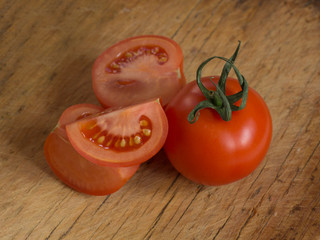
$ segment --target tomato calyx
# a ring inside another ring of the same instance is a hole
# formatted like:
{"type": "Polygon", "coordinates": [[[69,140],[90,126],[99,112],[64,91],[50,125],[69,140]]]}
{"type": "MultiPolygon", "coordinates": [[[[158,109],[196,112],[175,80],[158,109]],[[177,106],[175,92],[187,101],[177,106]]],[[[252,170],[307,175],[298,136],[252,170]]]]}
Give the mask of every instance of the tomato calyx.
{"type": "Polygon", "coordinates": [[[207,99],[197,104],[195,108],[189,113],[188,118],[189,123],[195,123],[198,119],[200,114],[199,111],[205,108],[210,108],[216,110],[221,117],[225,121],[230,121],[231,119],[232,111],[237,111],[242,109],[245,107],[248,93],[248,86],[247,82],[245,78],[240,72],[234,64],[240,48],[241,43],[240,40],[238,46],[233,55],[229,59],[222,57],[218,56],[214,56],[209,58],[200,64],[197,70],[197,74],[196,79],[198,87],[206,98],[207,99]],[[208,90],[203,84],[201,80],[201,72],[205,65],[213,59],[218,59],[222,60],[226,62],[222,70],[219,80],[218,84],[215,84],[212,80],[213,76],[211,79],[212,84],[215,86],[216,90],[208,90]],[[227,96],[225,91],[227,78],[232,67],[236,75],[240,85],[241,91],[232,95],[227,96]],[[242,98],[240,105],[234,105],[242,98]]]}

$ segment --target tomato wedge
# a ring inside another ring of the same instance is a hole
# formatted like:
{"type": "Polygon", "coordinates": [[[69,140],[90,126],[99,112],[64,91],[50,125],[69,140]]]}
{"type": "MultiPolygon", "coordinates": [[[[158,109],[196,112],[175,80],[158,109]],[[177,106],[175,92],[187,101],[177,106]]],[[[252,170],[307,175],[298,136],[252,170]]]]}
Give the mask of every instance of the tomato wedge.
{"type": "Polygon", "coordinates": [[[67,136],[64,125],[86,116],[100,112],[103,108],[89,104],[79,104],[68,108],[62,115],[59,120],[58,126],[49,135],[46,140],[44,147],[45,156],[48,164],[56,176],[64,183],[77,191],[92,195],[105,195],[110,194],[118,190],[132,177],[139,167],[139,165],[121,168],[100,166],[93,163],[82,157],[72,146],[67,138],[67,136]]]}
{"type": "Polygon", "coordinates": [[[94,92],[97,98],[104,107],[117,106],[127,106],[154,98],[161,98],[165,106],[186,83],[183,71],[183,55],[180,47],[175,41],[162,36],[148,35],[129,38],[119,42],[105,50],[95,61],[92,74],[94,92]]]}
{"type": "Polygon", "coordinates": [[[97,164],[106,166],[117,167],[124,167],[139,164],[148,160],[156,154],[163,146],[168,133],[168,124],[166,116],[159,99],[157,99],[127,107],[115,109],[90,117],[85,118],[67,125],[66,128],[69,139],[74,148],[85,158],[97,164]]]}

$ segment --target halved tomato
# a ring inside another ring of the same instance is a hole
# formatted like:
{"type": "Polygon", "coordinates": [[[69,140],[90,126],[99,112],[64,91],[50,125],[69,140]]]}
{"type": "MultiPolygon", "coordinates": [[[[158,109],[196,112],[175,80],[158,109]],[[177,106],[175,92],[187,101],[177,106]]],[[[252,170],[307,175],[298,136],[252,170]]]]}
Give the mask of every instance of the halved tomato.
{"type": "Polygon", "coordinates": [[[174,41],[168,38],[161,36],[148,35],[129,38],[119,42],[105,50],[95,61],[92,74],[93,82],[93,89],[97,98],[104,107],[117,106],[127,106],[154,98],[161,98],[165,106],[186,83],[183,71],[183,55],[180,46],[174,41]]]}
{"type": "Polygon", "coordinates": [[[57,177],[62,180],[65,184],[80,192],[93,195],[105,195],[110,194],[118,190],[132,177],[139,167],[139,165],[121,168],[100,166],[93,163],[82,157],[72,146],[67,138],[67,136],[64,125],[86,116],[100,112],[103,108],[89,104],[79,104],[71,107],[64,111],[64,112],[60,118],[58,125],[54,130],[47,138],[44,147],[44,151],[46,158],[48,164],[57,177]]]}
{"type": "Polygon", "coordinates": [[[105,113],[101,113],[77,121],[67,125],[66,128],[69,139],[74,148],[85,158],[97,164],[114,167],[124,167],[139,164],[148,160],[158,152],[164,144],[168,133],[168,122],[164,111],[158,99],[127,107],[109,110],[105,113]]]}

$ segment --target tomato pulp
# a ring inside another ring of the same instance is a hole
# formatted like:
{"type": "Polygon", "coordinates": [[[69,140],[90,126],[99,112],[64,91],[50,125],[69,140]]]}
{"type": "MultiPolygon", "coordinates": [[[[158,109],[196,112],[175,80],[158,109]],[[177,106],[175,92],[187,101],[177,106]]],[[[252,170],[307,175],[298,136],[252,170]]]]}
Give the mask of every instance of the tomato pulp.
{"type": "MultiPolygon", "coordinates": [[[[205,99],[198,87],[196,82],[194,81],[185,86],[169,104],[166,108],[166,113],[169,124],[169,133],[164,148],[167,155],[172,164],[182,175],[191,180],[198,183],[208,185],[218,185],[230,183],[240,179],[250,174],[259,164],[263,159],[266,154],[270,144],[272,136],[272,122],[269,110],[262,97],[253,89],[249,88],[246,107],[240,111],[236,111],[232,113],[232,117],[230,121],[224,121],[217,112],[211,109],[201,109],[198,121],[191,125],[187,119],[188,115],[197,104],[205,99]]],[[[226,87],[226,94],[230,95],[241,91],[238,81],[228,77],[226,87]]],[[[209,89],[215,90],[214,86],[211,82],[209,77],[205,77],[200,81],[209,89]]],[[[214,77],[213,80],[217,85],[219,77],[214,77]]]]}
{"type": "Polygon", "coordinates": [[[168,125],[166,116],[159,99],[156,99],[127,107],[111,109],[93,116],[82,119],[67,125],[66,128],[69,140],[75,149],[83,156],[87,159],[99,165],[114,167],[125,167],[139,164],[148,160],[158,152],[162,147],[168,134],[168,125]]]}
{"type": "Polygon", "coordinates": [[[121,168],[100,166],[93,163],[84,158],[73,148],[68,139],[65,128],[65,125],[77,120],[96,113],[102,111],[102,108],[91,104],[79,104],[70,107],[64,111],[59,120],[58,125],[49,135],[46,140],[44,147],[45,156],[48,164],[56,176],[60,179],[67,185],[80,192],[93,195],[105,195],[110,194],[118,190],[132,177],[139,167],[139,165],[121,168]]]}
{"type": "Polygon", "coordinates": [[[104,107],[123,106],[127,106],[154,98],[160,98],[165,106],[185,84],[185,78],[183,72],[183,56],[181,48],[177,43],[170,39],[162,36],[147,35],[129,38],[119,42],[105,50],[96,60],[93,67],[92,75],[94,92],[97,98],[104,107]]]}

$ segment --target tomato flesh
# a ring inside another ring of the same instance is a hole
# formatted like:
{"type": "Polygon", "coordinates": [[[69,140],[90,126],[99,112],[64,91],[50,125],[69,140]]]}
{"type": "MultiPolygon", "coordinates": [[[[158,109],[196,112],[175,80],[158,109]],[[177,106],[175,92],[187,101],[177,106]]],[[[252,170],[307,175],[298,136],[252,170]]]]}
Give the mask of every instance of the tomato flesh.
{"type": "Polygon", "coordinates": [[[182,69],[183,61],[183,56],[182,51],[178,44],[167,37],[147,35],[149,36],[140,36],[127,39],[117,43],[106,50],[97,58],[94,64],[92,73],[93,85],[93,89],[97,98],[104,107],[125,106],[131,105],[154,98],[161,98],[165,106],[185,84],[185,80],[182,69]]]}
{"type": "Polygon", "coordinates": [[[60,117],[58,122],[58,126],[62,128],[65,128],[66,124],[68,124],[75,121],[80,119],[100,112],[104,110],[105,109],[100,106],[98,106],[93,104],[83,103],[84,104],[79,104],[73,105],[69,107],[64,111],[60,117]]]}
{"type": "Polygon", "coordinates": [[[68,138],[65,129],[66,124],[68,124],[75,121],[91,115],[96,114],[104,110],[105,109],[100,106],[99,106],[92,104],[82,103],[84,104],[79,104],[73,105],[69,107],[63,112],[58,121],[58,123],[55,130],[61,137],[63,137],[68,140],[68,138]]]}
{"type": "Polygon", "coordinates": [[[164,144],[168,131],[168,123],[163,109],[158,99],[127,107],[121,108],[94,116],[77,121],[66,126],[68,137],[71,143],[78,152],[87,159],[97,164],[108,166],[124,167],[139,164],[148,160],[158,152],[164,144]]]}
{"type": "Polygon", "coordinates": [[[90,140],[90,141],[103,148],[121,152],[126,151],[131,151],[140,147],[144,144],[151,138],[152,134],[152,124],[150,119],[146,116],[142,115],[139,120],[140,127],[140,131],[137,132],[128,136],[121,136],[118,134],[114,134],[107,130],[102,130],[102,128],[98,123],[97,119],[92,120],[87,122],[82,126],[80,130],[84,137],[90,140]]]}
{"type": "MultiPolygon", "coordinates": [[[[126,65],[133,62],[138,60],[138,58],[148,57],[151,58],[156,57],[157,62],[161,65],[167,62],[168,60],[168,55],[165,50],[161,47],[159,46],[155,46],[147,45],[145,46],[141,46],[130,49],[116,57],[113,61],[106,66],[106,72],[108,73],[112,73],[116,74],[121,72],[121,69],[124,69],[126,65]]],[[[124,82],[123,85],[128,84],[128,82],[124,82]]],[[[119,82],[120,85],[123,82],[119,82]]]]}
{"type": "MultiPolygon", "coordinates": [[[[173,166],[183,175],[187,178],[195,182],[207,185],[218,185],[230,183],[240,179],[250,174],[259,164],[263,159],[266,154],[270,144],[272,136],[272,125],[271,116],[266,104],[258,93],[250,87],[246,107],[242,110],[233,112],[231,120],[227,122],[222,119],[217,112],[211,109],[204,109],[200,111],[200,115],[198,121],[191,125],[187,119],[188,114],[197,104],[205,99],[195,82],[191,82],[183,89],[179,93],[168,105],[166,109],[169,125],[169,132],[167,140],[164,147],[166,153],[173,166]]],[[[237,80],[228,78],[226,89],[227,95],[233,94],[241,90],[237,80]]],[[[203,78],[202,82],[209,89],[216,90],[209,78],[203,78]]],[[[218,83],[218,77],[215,77],[213,81],[218,83]]]]}
{"type": "Polygon", "coordinates": [[[87,116],[95,114],[103,109],[102,108],[91,104],[80,104],[69,107],[61,116],[58,125],[49,135],[46,140],[44,147],[44,151],[47,163],[58,178],[67,185],[80,192],[92,195],[105,195],[110,194],[118,190],[132,177],[139,167],[139,165],[121,168],[100,166],[93,163],[84,158],[73,148],[68,139],[65,128],[65,124],[68,124],[80,118],[81,119],[87,116]]]}

